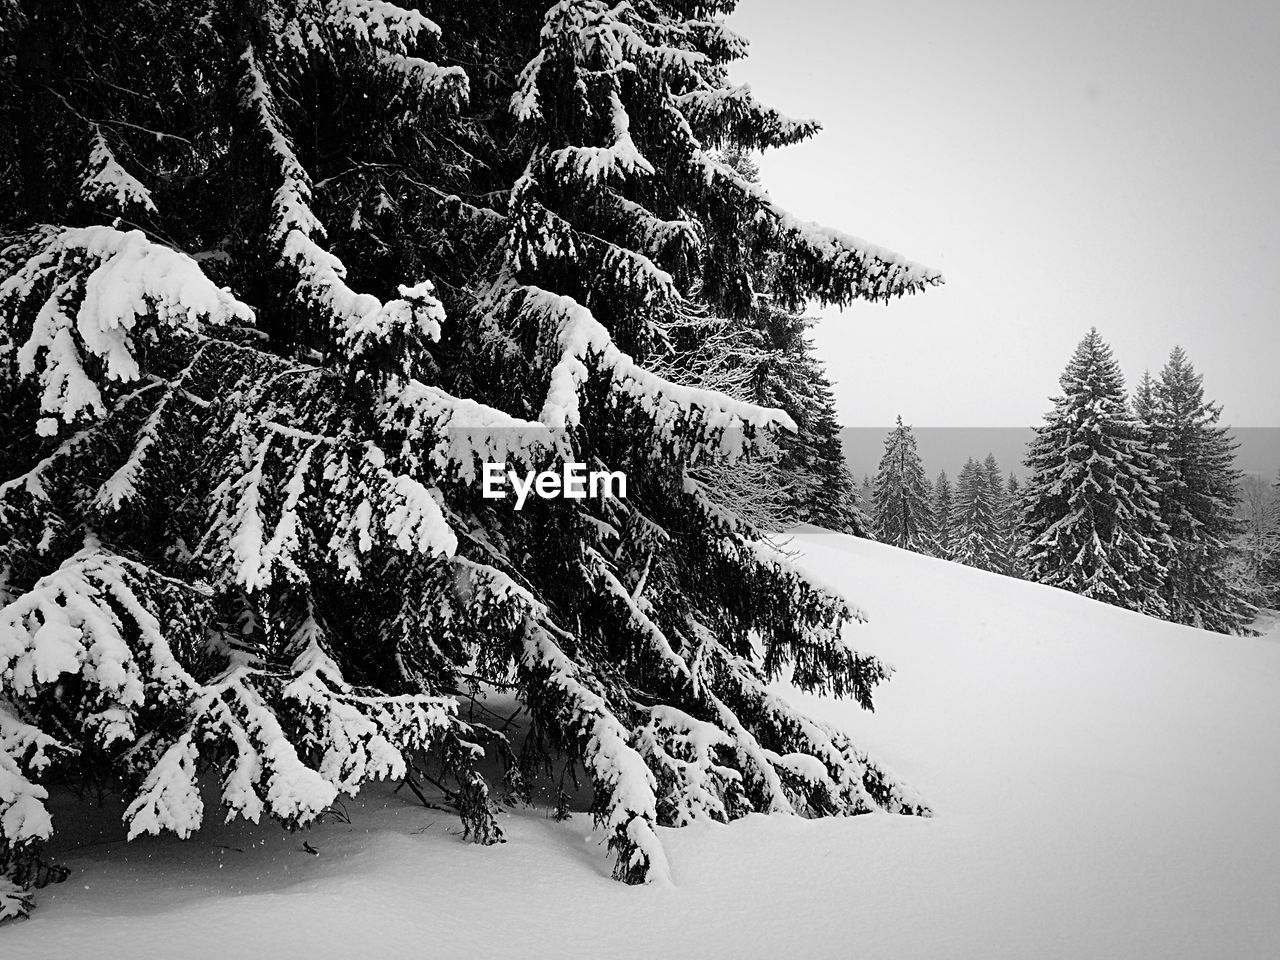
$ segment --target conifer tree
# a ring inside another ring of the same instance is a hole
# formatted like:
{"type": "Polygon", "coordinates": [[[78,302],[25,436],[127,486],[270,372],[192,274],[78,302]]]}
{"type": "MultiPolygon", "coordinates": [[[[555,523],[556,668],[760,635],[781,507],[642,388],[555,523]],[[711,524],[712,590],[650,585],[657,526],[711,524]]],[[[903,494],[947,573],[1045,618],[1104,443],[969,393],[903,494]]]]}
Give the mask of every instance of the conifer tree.
{"type": "Polygon", "coordinates": [[[898,416],[894,427],[884,441],[885,448],[875,481],[874,498],[875,533],[878,541],[918,552],[933,553],[936,549],[933,533],[933,517],[927,481],[911,428],[898,416]]]}
{"type": "MultiPolygon", "coordinates": [[[[792,415],[798,427],[795,437],[784,436],[780,440],[782,455],[778,462],[780,477],[792,476],[802,478],[794,498],[794,510],[799,520],[835,531],[865,538],[870,535],[871,524],[847,463],[831,384],[813,352],[811,344],[807,342],[801,369],[805,373],[799,381],[793,381],[792,396],[805,400],[804,408],[792,415]]],[[[762,397],[760,402],[772,406],[779,406],[762,397]]]]}
{"type": "Polygon", "coordinates": [[[1245,596],[1256,606],[1271,606],[1275,585],[1273,579],[1276,554],[1280,549],[1280,501],[1271,482],[1255,474],[1243,476],[1240,487],[1239,510],[1243,530],[1236,543],[1236,559],[1240,575],[1245,584],[1245,596]]]}
{"type": "Polygon", "coordinates": [[[795,426],[785,413],[660,378],[645,365],[679,345],[672,331],[690,314],[747,318],[766,294],[780,309],[893,298],[939,282],[936,274],[850,236],[796,220],[720,159],[716,148],[764,149],[801,141],[818,128],[763,107],[725,73],[746,45],[722,23],[732,3],[694,9],[675,4],[438,5],[433,17],[380,0],[155,3],[133,11],[85,0],[73,21],[32,0],[17,0],[0,19],[0,163],[19,185],[0,199],[0,585],[0,901],[0,915],[26,910],[25,887],[50,875],[38,847],[52,833],[47,787],[69,772],[125,795],[128,833],[192,833],[205,815],[201,777],[213,778],[224,814],[304,826],[364,783],[428,764],[474,840],[502,837],[477,759],[486,752],[504,762],[503,797],[519,800],[553,757],[584,770],[619,879],[638,883],[666,872],[656,827],[767,812],[819,815],[926,809],[837,729],[805,718],[769,686],[785,670],[800,689],[870,701],[887,668],[840,636],[856,609],[809,583],[751,527],[714,503],[694,473],[701,462],[749,458],[764,436],[795,426]],[[481,496],[484,464],[536,470],[572,461],[627,473],[628,496],[515,503],[481,496]],[[513,685],[531,719],[523,742],[458,712],[458,693],[488,681],[513,685]]]}
{"type": "Polygon", "coordinates": [[[1272,485],[1273,491],[1271,506],[1271,530],[1263,548],[1258,579],[1262,603],[1271,608],[1280,609],[1280,472],[1272,485]]]}
{"type": "Polygon", "coordinates": [[[1221,408],[1205,399],[1202,379],[1181,347],[1175,346],[1158,379],[1141,384],[1135,403],[1159,459],[1159,510],[1172,542],[1161,592],[1170,619],[1224,633],[1239,632],[1252,618],[1254,611],[1229,571],[1232,541],[1243,529],[1234,512],[1241,475],[1233,463],[1236,445],[1220,422],[1221,408]]]}
{"type": "Polygon", "coordinates": [[[970,458],[962,469],[957,482],[953,506],[951,559],[976,568],[992,572],[1001,572],[1002,561],[998,539],[998,518],[989,474],[984,465],[970,458]]]}
{"type": "Polygon", "coordinates": [[[1135,417],[1145,424],[1152,417],[1156,401],[1155,396],[1155,382],[1151,375],[1149,370],[1145,370],[1135,389],[1130,404],[1131,409],[1135,417]]]}
{"type": "Polygon", "coordinates": [[[1031,443],[1026,462],[1029,474],[1024,495],[1023,532],[1027,578],[1158,617],[1166,612],[1160,593],[1167,552],[1167,530],[1159,515],[1155,459],[1148,450],[1145,431],[1127,407],[1122,375],[1112,353],[1095,328],[1080,342],[1060,379],[1062,391],[1031,443]]]}
{"type": "Polygon", "coordinates": [[[934,484],[932,504],[932,513],[934,518],[935,542],[935,555],[943,559],[952,559],[954,546],[953,523],[954,508],[952,484],[945,471],[941,471],[934,484]]]}
{"type": "Polygon", "coordinates": [[[1025,569],[1022,562],[1023,548],[1021,518],[1024,505],[1022,487],[1015,474],[1010,472],[1005,483],[1002,518],[1002,531],[1007,539],[1005,549],[1007,568],[1005,572],[1009,575],[1021,578],[1025,577],[1025,569]]]}
{"type": "Polygon", "coordinates": [[[1010,519],[1006,488],[1001,469],[993,453],[989,452],[982,465],[983,474],[988,487],[990,501],[993,514],[993,531],[994,571],[1009,575],[1013,566],[1012,556],[1014,539],[1010,519]]]}

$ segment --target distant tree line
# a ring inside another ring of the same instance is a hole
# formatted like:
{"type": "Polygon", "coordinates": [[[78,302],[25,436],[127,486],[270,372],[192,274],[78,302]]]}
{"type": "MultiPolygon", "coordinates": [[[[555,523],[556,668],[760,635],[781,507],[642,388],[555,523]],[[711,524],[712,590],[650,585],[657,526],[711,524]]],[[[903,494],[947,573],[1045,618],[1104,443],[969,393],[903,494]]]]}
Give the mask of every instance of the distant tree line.
{"type": "Polygon", "coordinates": [[[954,484],[944,471],[930,484],[911,429],[900,417],[888,436],[875,479],[864,478],[863,499],[872,506],[874,536],[882,542],[990,571],[1042,583],[1164,619],[1226,633],[1244,632],[1260,607],[1280,604],[1280,483],[1244,475],[1235,465],[1236,445],[1220,422],[1221,407],[1205,399],[1202,379],[1181,347],[1175,347],[1158,377],[1145,374],[1131,397],[1109,347],[1094,328],[1080,343],[1060,379],[1061,392],[1027,448],[1025,486],[1011,473],[1005,478],[994,456],[968,460],[954,484]]]}

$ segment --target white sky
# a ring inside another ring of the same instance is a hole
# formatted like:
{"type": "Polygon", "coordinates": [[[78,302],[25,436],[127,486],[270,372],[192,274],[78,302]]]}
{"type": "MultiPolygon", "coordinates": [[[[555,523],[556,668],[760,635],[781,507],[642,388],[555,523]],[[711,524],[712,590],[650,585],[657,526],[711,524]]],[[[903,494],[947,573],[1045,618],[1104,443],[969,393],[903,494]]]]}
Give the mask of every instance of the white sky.
{"type": "Polygon", "coordinates": [[[917,0],[902,4],[832,0],[743,0],[729,23],[752,42],[751,57],[734,68],[735,80],[749,81],[760,99],[792,116],[817,117],[826,129],[810,142],[765,155],[761,173],[774,198],[794,213],[864,237],[943,271],[947,285],[886,306],[865,304],[825,313],[816,333],[847,426],[888,426],[897,414],[920,426],[1013,426],[1039,422],[1074,346],[1093,324],[1112,345],[1130,382],[1162,365],[1173,343],[1181,343],[1205,378],[1207,395],[1224,405],[1224,423],[1280,427],[1280,3],[1209,0],[917,0]]]}

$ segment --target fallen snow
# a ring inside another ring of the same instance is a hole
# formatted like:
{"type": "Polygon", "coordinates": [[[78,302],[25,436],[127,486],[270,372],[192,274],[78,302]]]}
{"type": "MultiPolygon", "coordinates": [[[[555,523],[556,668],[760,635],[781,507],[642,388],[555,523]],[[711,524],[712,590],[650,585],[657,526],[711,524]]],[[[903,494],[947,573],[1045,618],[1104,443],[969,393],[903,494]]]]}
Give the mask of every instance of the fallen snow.
{"type": "Polygon", "coordinates": [[[457,819],[384,788],[368,789],[349,808],[354,820],[289,835],[271,827],[205,825],[189,842],[146,837],[125,845],[116,809],[54,808],[71,880],[42,890],[34,918],[0,930],[0,954],[7,958],[84,955],[139,958],[442,956],[508,957],[867,958],[1275,958],[1280,947],[1280,639],[1226,637],[1157,621],[1057,591],[809,528],[793,540],[808,564],[865,608],[871,620],[851,631],[857,647],[883,655],[899,668],[869,716],[846,704],[796,698],[812,712],[846,725],[872,753],[911,782],[936,809],[931,820],[874,814],[835,822],[756,816],[734,823],[662,831],[673,883],[632,889],[610,881],[603,851],[584,814],[557,825],[542,808],[515,811],[502,821],[510,842],[486,849],[462,842],[457,819]]]}

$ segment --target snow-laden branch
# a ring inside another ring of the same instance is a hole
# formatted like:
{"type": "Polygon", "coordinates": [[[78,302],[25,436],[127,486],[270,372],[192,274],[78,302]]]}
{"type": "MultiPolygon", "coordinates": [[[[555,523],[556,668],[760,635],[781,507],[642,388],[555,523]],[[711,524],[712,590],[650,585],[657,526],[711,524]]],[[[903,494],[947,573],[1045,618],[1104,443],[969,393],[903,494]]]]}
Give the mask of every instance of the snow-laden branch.
{"type": "Polygon", "coordinates": [[[558,357],[550,373],[550,383],[539,420],[556,430],[578,426],[581,420],[580,392],[594,366],[609,376],[615,393],[630,400],[652,420],[658,441],[680,443],[691,428],[698,440],[690,444],[694,458],[704,449],[732,460],[741,455],[757,431],[779,428],[794,430],[796,426],[784,412],[734,400],[717,392],[674,384],[645,370],[617,347],[603,325],[574,299],[534,287],[523,287],[518,292],[523,298],[519,309],[541,320],[558,357]]]}
{"type": "Polygon", "coordinates": [[[457,479],[470,484],[478,482],[484,463],[530,464],[549,455],[554,449],[551,433],[545,424],[512,417],[504,412],[469,399],[454,397],[437,388],[417,381],[392,378],[386,388],[377,414],[386,428],[402,432],[404,439],[399,455],[413,467],[431,469],[438,475],[457,479]]]}
{"type": "Polygon", "coordinates": [[[40,410],[48,415],[37,428],[45,436],[57,432],[57,417],[67,424],[85,416],[103,416],[108,410],[97,377],[84,367],[90,356],[103,371],[102,380],[129,382],[141,377],[134,340],[144,327],[197,332],[210,325],[254,322],[254,312],[207,278],[192,258],[147,239],[140,231],[122,232],[106,225],[63,230],[53,235],[45,248],[0,285],[0,316],[10,317],[8,322],[29,333],[0,341],[0,356],[15,348],[18,374],[38,379],[42,388],[40,410]]]}
{"type": "Polygon", "coordinates": [[[781,277],[795,277],[797,286],[828,302],[845,303],[855,299],[887,301],[893,297],[915,292],[942,282],[941,274],[925,266],[914,263],[894,252],[838,230],[798,219],[776,204],[760,184],[749,181],[709,152],[701,150],[695,153],[693,160],[695,171],[708,186],[731,192],[756,207],[756,223],[793,256],[779,261],[781,277]]]}
{"type": "Polygon", "coordinates": [[[91,141],[90,151],[81,185],[82,196],[90,202],[104,204],[113,211],[126,214],[138,209],[153,214],[158,213],[150,193],[145,186],[126,170],[118,161],[99,128],[95,126],[91,141]]]}
{"type": "Polygon", "coordinates": [[[295,273],[294,296],[303,306],[322,309],[346,355],[355,358],[399,336],[438,340],[445,313],[430,281],[399,288],[400,297],[384,303],[373,295],[354,291],[344,282],[348,271],[342,261],[316,242],[326,236],[323,226],[311,208],[312,186],[310,177],[294,150],[264,68],[251,45],[242,56],[245,73],[239,92],[246,111],[254,117],[278,169],[280,184],[273,197],[271,212],[271,239],[277,244],[281,261],[295,273]]]}

